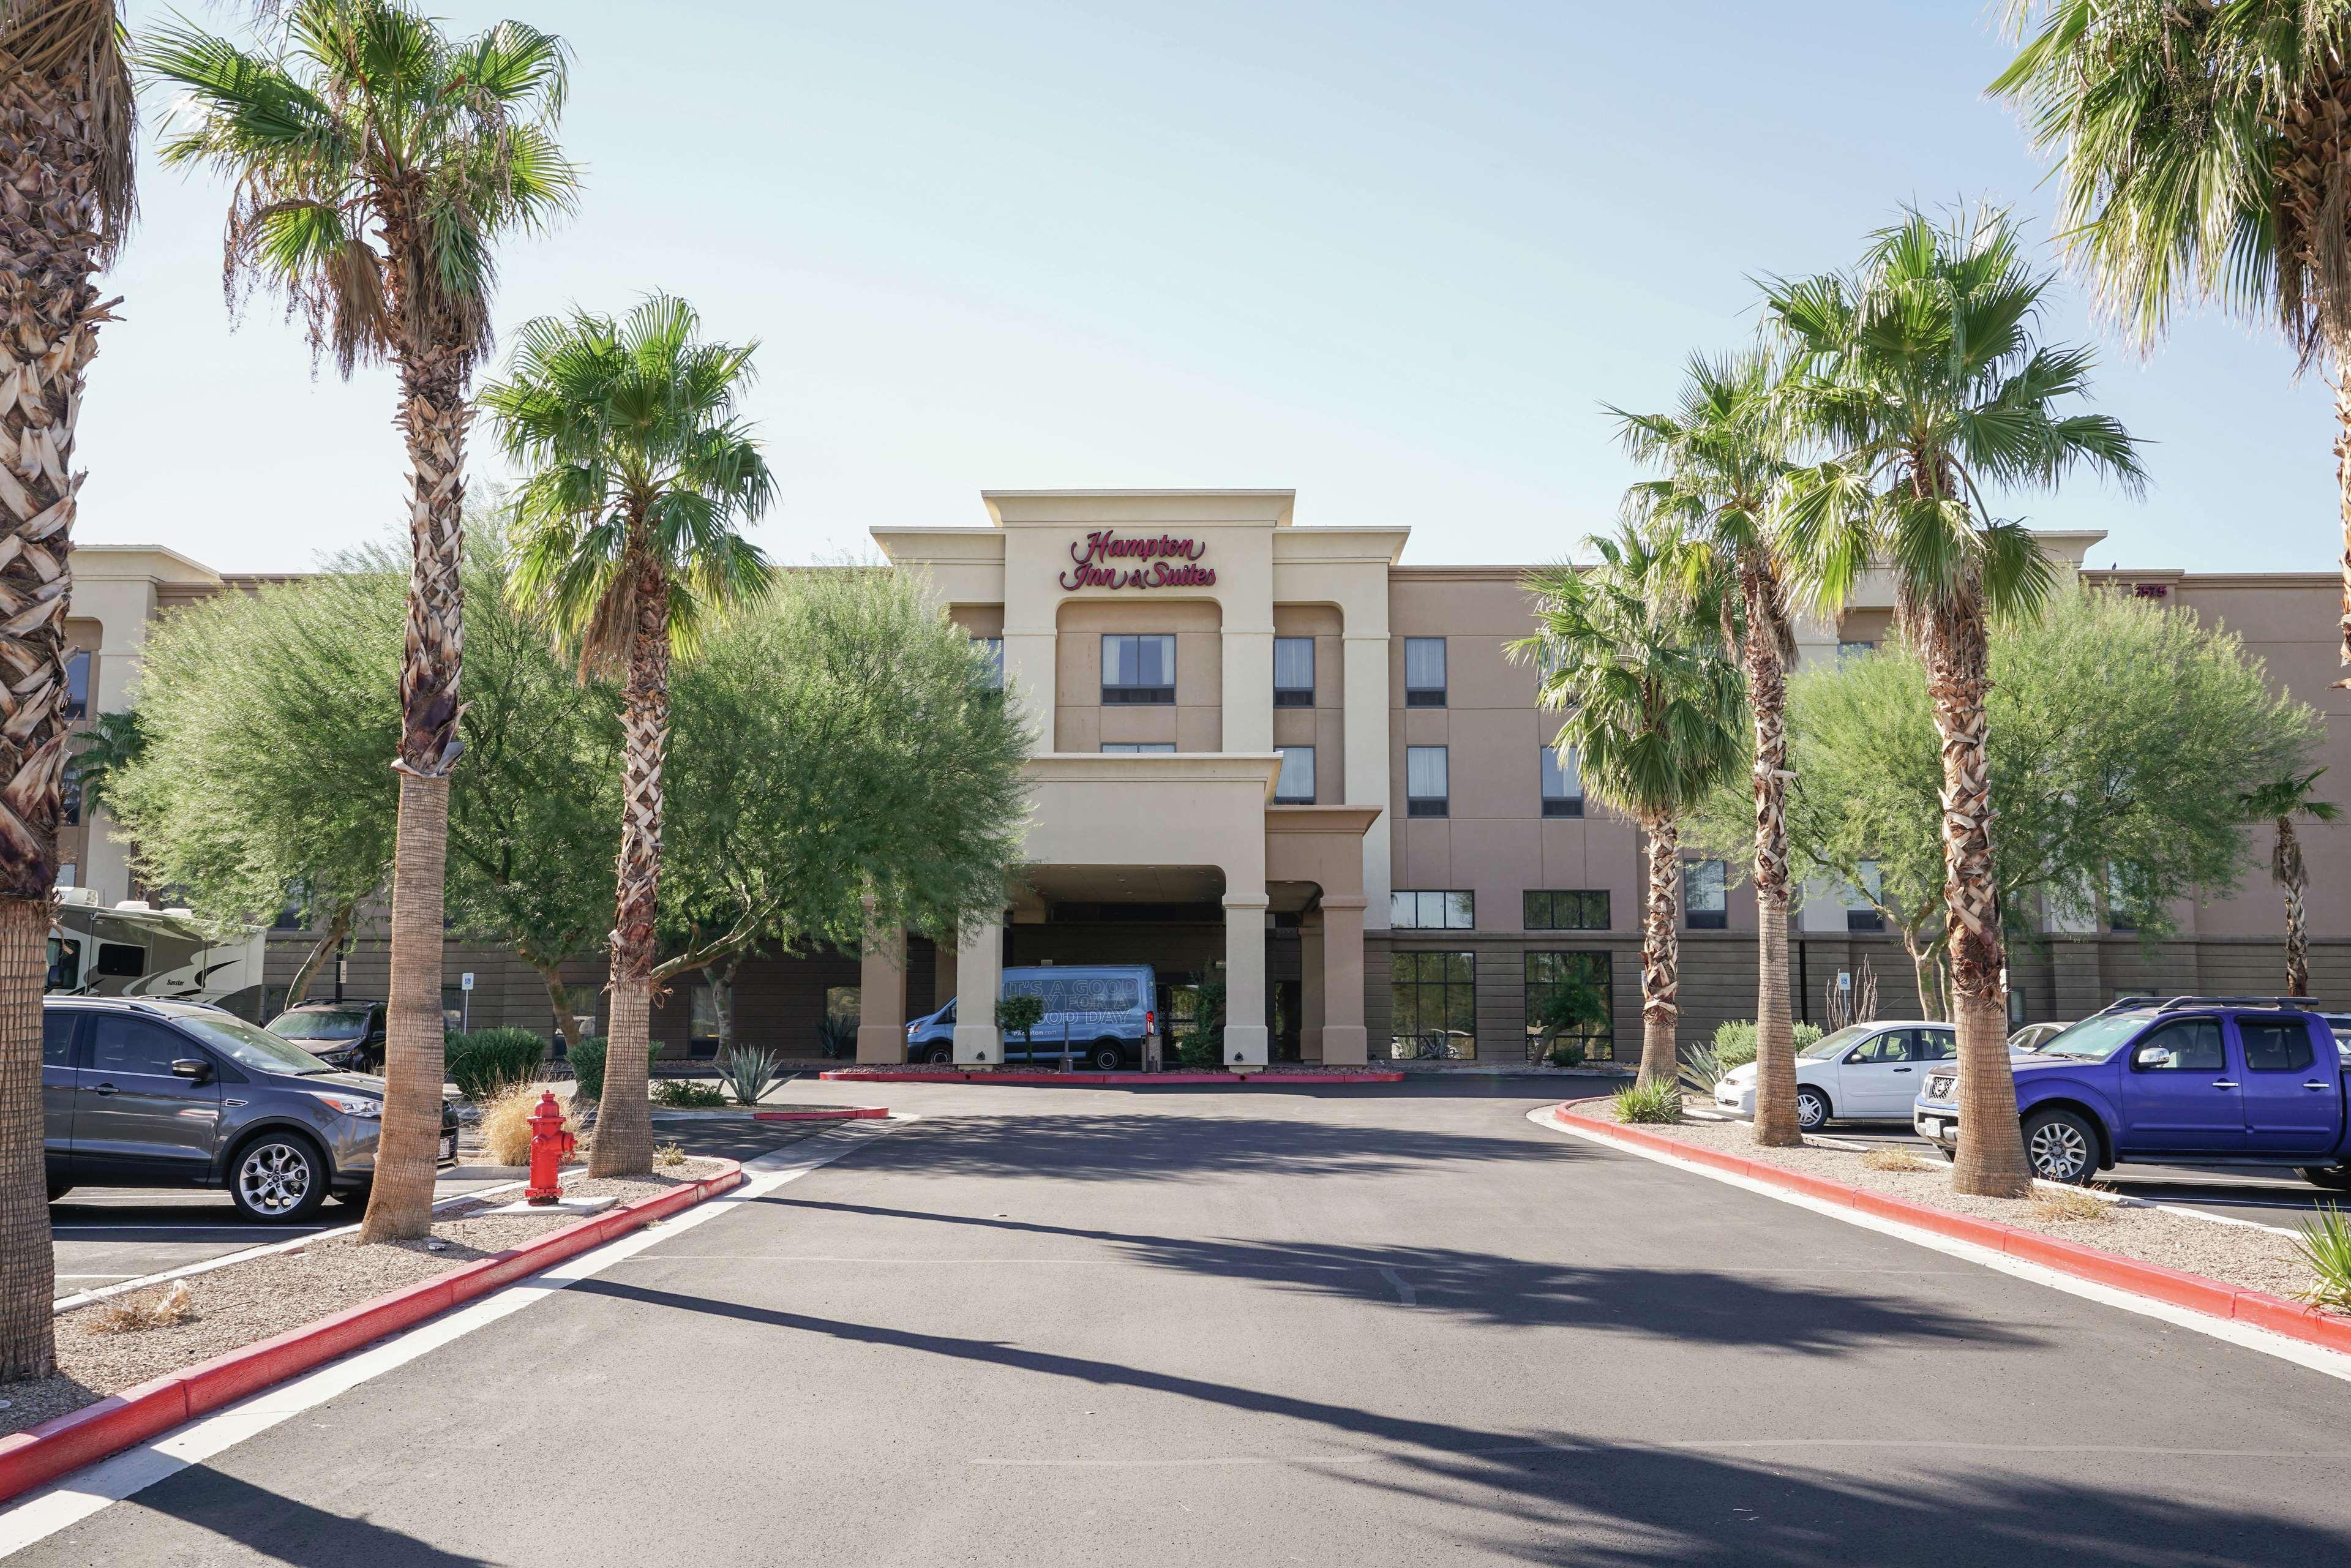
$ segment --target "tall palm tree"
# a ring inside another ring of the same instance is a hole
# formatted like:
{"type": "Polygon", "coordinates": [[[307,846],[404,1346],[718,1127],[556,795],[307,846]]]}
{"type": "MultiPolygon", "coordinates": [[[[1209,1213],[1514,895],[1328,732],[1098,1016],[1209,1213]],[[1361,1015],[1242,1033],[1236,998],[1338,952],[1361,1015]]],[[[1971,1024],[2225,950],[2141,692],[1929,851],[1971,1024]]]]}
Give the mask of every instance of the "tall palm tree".
{"type": "Polygon", "coordinates": [[[2193,297],[2213,298],[2242,319],[2277,325],[2298,355],[2298,371],[2324,358],[2336,385],[2338,501],[2345,542],[2339,658],[2351,685],[2351,222],[2340,195],[2351,177],[2351,0],[2007,0],[2007,18],[2023,47],[1989,90],[2018,104],[2034,149],[2057,155],[2063,177],[2061,237],[2089,274],[2100,302],[2145,348],[2163,334],[2175,304],[2193,297]]]}
{"type": "Polygon", "coordinates": [[[2032,613],[2053,589],[2053,569],[2022,524],[1991,517],[1984,487],[2047,488],[2085,465],[2137,491],[2144,478],[2132,438],[2109,416],[2059,412],[2085,390],[2093,356],[2085,349],[2038,344],[2033,321],[2053,277],[2028,266],[2007,214],[1989,210],[1959,214],[1944,227],[1914,212],[1877,235],[1856,271],[1766,284],[1767,319],[1793,357],[1783,400],[1794,423],[1829,451],[1827,459],[1792,476],[1782,517],[1785,543],[1799,585],[1832,611],[1844,603],[1863,570],[1880,565],[1893,576],[1900,629],[1924,655],[1942,752],[1947,925],[1962,1111],[1953,1186],[1962,1193],[2015,1197],[2030,1190],[2005,1041],[2004,944],[1993,869],[1985,722],[1990,618],[2032,613]]]}
{"type": "Polygon", "coordinates": [[[2316,779],[2325,770],[2323,767],[2304,774],[2286,774],[2257,789],[2240,793],[2239,800],[2249,821],[2272,823],[2274,835],[2270,872],[2284,895],[2285,921],[2286,995],[2296,997],[2308,996],[2307,946],[2304,897],[2307,883],[2307,873],[2295,824],[2296,819],[2330,824],[2342,817],[2342,808],[2312,793],[2316,779]]]}
{"type": "Polygon", "coordinates": [[[84,378],[110,308],[91,280],[114,255],[134,214],[134,93],[120,48],[120,24],[110,0],[8,0],[0,5],[0,187],[10,193],[0,216],[0,1379],[46,1375],[54,1365],[52,1241],[44,1196],[41,1086],[41,998],[68,737],[63,625],[71,580],[68,564],[79,477],[72,469],[84,378]]]}
{"type": "Polygon", "coordinates": [[[684,300],[655,294],[620,321],[582,311],[533,320],[521,329],[507,378],[486,386],[482,395],[505,453],[528,476],[517,494],[515,591],[580,652],[583,674],[600,668],[622,673],[625,761],[616,917],[611,942],[611,1021],[590,1173],[598,1176],[649,1170],[652,1152],[647,1080],[671,665],[713,613],[764,587],[771,574],[764,555],[738,531],[759,517],[772,496],[772,476],[737,406],[751,382],[754,343],[738,346],[700,340],[698,317],[684,300]]]}
{"type": "Polygon", "coordinates": [[[1743,610],[1742,659],[1753,729],[1751,780],[1755,826],[1753,869],[1759,925],[1758,1079],[1753,1137],[1761,1145],[1784,1146],[1800,1143],[1789,967],[1789,855],[1785,817],[1786,756],[1785,680],[1795,649],[1771,510],[1792,464],[1790,442],[1776,398],[1781,368],[1769,352],[1749,352],[1719,359],[1692,355],[1675,412],[1636,415],[1611,407],[1627,453],[1663,473],[1627,490],[1626,507],[1631,517],[1668,517],[1687,531],[1689,569],[1729,575],[1743,610]]]}
{"type": "Polygon", "coordinates": [[[385,1107],[374,1187],[360,1234],[368,1241],[420,1237],[427,1232],[444,1070],[441,996],[448,779],[458,755],[462,651],[461,528],[469,381],[491,344],[496,241],[514,231],[537,231],[573,205],[578,176],[551,137],[567,89],[567,49],[559,39],[512,20],[458,42],[404,0],[294,0],[267,54],[183,26],[160,29],[142,42],[141,68],[187,93],[188,115],[162,142],[165,162],[225,173],[234,184],[225,263],[232,303],[256,283],[282,295],[305,323],[315,357],[329,352],[345,377],[363,363],[392,362],[400,381],[398,423],[407,444],[413,565],[401,688],[403,729],[394,762],[401,794],[392,898],[385,1107]]]}
{"type": "Polygon", "coordinates": [[[1741,681],[1733,651],[1737,616],[1718,575],[1689,575],[1679,555],[1687,541],[1663,519],[1587,542],[1601,559],[1588,570],[1563,565],[1530,574],[1526,586],[1536,601],[1537,634],[1510,644],[1513,655],[1539,665],[1542,704],[1566,715],[1555,744],[1575,747],[1588,792],[1635,818],[1646,836],[1641,1084],[1677,1081],[1677,922],[1680,911],[1679,821],[1736,768],[1741,753],[1741,681]]]}

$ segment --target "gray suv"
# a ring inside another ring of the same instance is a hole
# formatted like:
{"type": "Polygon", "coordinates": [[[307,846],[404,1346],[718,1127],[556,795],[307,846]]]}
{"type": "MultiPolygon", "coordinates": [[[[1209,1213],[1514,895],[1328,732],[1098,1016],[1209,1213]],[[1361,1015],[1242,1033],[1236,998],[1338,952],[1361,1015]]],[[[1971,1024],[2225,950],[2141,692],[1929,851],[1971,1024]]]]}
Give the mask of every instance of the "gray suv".
{"type": "MultiPolygon", "coordinates": [[[[160,1187],[225,1186],[243,1217],[264,1223],[294,1223],[314,1213],[330,1191],[349,1202],[363,1202],[372,1178],[384,1088],[381,1079],[339,1070],[293,1043],[206,1004],[154,999],[49,997],[44,1000],[44,1091],[47,1190],[52,1202],[78,1185],[160,1187]]],[[[454,1159],[457,1127],[453,1108],[444,1105],[443,1155],[454,1159]]]]}

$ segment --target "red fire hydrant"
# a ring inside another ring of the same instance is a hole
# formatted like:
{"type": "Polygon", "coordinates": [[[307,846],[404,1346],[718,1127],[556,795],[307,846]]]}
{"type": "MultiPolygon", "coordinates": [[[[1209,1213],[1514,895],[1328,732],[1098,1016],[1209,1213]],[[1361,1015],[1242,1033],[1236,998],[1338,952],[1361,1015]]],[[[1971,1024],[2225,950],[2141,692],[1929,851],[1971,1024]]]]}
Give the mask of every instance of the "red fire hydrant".
{"type": "Polygon", "coordinates": [[[576,1138],[563,1128],[563,1115],[551,1091],[543,1092],[541,1102],[528,1119],[532,1131],[528,1182],[524,1201],[533,1205],[552,1204],[559,1200],[559,1172],[561,1160],[576,1147],[576,1138]]]}

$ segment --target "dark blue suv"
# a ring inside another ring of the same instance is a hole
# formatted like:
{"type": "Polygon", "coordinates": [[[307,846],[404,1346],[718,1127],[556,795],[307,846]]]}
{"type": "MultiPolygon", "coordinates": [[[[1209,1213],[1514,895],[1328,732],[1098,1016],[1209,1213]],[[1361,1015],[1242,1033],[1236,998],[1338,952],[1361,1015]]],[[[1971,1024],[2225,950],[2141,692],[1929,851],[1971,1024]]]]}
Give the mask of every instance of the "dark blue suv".
{"type": "MultiPolygon", "coordinates": [[[[2346,1116],[2350,1067],[2325,1020],[2305,998],[2184,996],[2127,998],[2011,1059],[2023,1140],[2035,1176],[2077,1184],[2118,1163],[2287,1167],[2323,1187],[2351,1190],[2351,1116],[2346,1116]]],[[[1956,1149],[1959,1113],[1954,1069],[1932,1074],[1914,1104],[1914,1128],[1946,1149],[1956,1149]]]]}

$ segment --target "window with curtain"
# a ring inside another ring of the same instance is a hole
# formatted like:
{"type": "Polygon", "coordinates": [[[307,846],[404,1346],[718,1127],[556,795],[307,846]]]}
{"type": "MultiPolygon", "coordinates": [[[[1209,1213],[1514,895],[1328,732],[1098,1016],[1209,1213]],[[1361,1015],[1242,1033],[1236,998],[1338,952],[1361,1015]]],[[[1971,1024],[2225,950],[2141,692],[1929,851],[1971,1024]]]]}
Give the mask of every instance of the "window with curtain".
{"type": "Polygon", "coordinates": [[[1449,814],[1447,747],[1408,747],[1406,752],[1406,777],[1407,815],[1413,817],[1446,817],[1449,814]]]}
{"type": "Polygon", "coordinates": [[[1003,641],[1001,637],[976,637],[972,640],[988,662],[991,674],[990,685],[994,689],[1001,690],[1004,683],[1004,658],[1003,641]]]}
{"type": "Polygon", "coordinates": [[[1314,705],[1314,640],[1311,637],[1277,637],[1274,641],[1274,701],[1276,706],[1310,707],[1314,705]]]}
{"type": "Polygon", "coordinates": [[[1102,638],[1102,700],[1104,704],[1174,704],[1176,678],[1176,637],[1172,634],[1105,634],[1102,638]]]}
{"type": "Polygon", "coordinates": [[[1310,745],[1278,747],[1281,760],[1274,798],[1278,804],[1312,804],[1315,800],[1315,748],[1310,745]]]}
{"type": "Polygon", "coordinates": [[[1442,638],[1405,638],[1405,706],[1445,706],[1447,698],[1447,670],[1446,640],[1442,638]]]}
{"type": "Polygon", "coordinates": [[[1684,903],[1687,926],[1691,929],[1727,929],[1727,865],[1722,860],[1708,860],[1687,863],[1684,869],[1684,903]]]}
{"type": "Polygon", "coordinates": [[[1573,747],[1543,746],[1539,751],[1541,791],[1541,812],[1544,817],[1572,818],[1583,816],[1583,799],[1578,758],[1573,747]]]}

